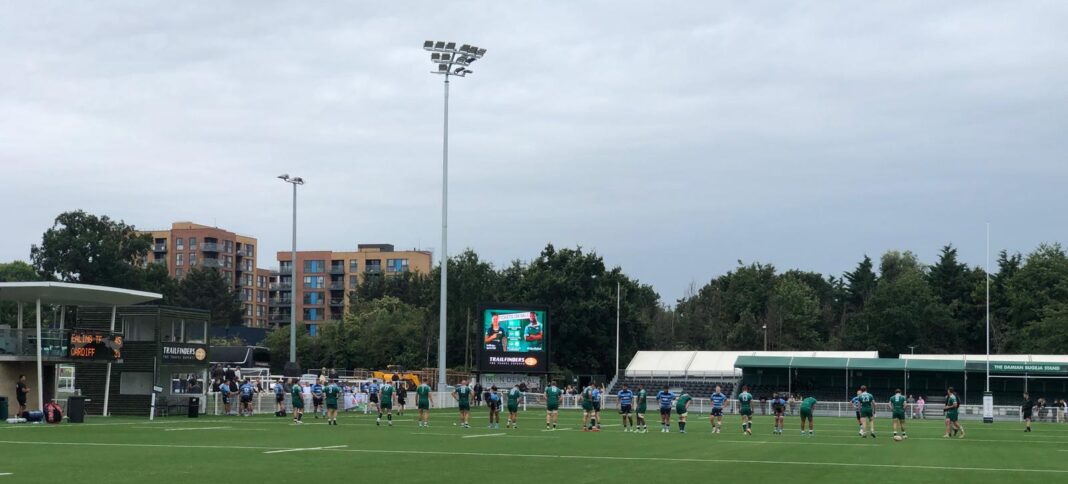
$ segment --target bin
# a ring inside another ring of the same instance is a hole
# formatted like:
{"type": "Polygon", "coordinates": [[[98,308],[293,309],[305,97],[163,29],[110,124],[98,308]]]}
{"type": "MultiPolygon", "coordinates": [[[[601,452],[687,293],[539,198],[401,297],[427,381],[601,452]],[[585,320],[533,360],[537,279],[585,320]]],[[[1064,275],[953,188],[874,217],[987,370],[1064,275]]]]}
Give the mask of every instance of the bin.
{"type": "Polygon", "coordinates": [[[5,421],[9,418],[8,399],[6,396],[0,396],[0,422],[5,421]]]}
{"type": "Polygon", "coordinates": [[[197,418],[199,415],[200,401],[200,397],[192,397],[188,399],[188,418],[197,418]]]}
{"type": "Polygon", "coordinates": [[[83,423],[85,414],[85,404],[86,398],[83,396],[70,396],[67,400],[67,414],[69,423],[83,423]]]}

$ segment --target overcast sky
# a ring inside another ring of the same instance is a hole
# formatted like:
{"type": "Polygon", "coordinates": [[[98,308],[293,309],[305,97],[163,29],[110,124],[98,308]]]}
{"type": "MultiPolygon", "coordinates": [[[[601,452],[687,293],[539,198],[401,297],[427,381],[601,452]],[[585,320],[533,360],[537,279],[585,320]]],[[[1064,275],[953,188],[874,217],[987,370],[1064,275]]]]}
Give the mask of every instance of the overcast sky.
{"type": "Polygon", "coordinates": [[[667,303],[744,260],[837,274],[888,249],[912,249],[929,263],[943,244],[954,242],[967,263],[983,264],[985,222],[991,222],[993,248],[1027,251],[1044,241],[1068,241],[1068,27],[1068,2],[737,2],[184,2],[75,2],[9,1],[0,12],[0,164],[3,168],[1,260],[28,259],[30,249],[59,212],[76,209],[110,215],[147,230],[188,219],[259,237],[262,266],[275,266],[273,252],[290,247],[290,191],[275,175],[288,172],[308,180],[300,192],[300,249],[348,250],[358,243],[392,242],[400,248],[440,248],[442,84],[421,45],[425,39],[453,40],[489,49],[472,76],[452,82],[450,112],[450,253],[469,247],[497,265],[534,258],[546,243],[589,248],[658,290],[667,303]]]}

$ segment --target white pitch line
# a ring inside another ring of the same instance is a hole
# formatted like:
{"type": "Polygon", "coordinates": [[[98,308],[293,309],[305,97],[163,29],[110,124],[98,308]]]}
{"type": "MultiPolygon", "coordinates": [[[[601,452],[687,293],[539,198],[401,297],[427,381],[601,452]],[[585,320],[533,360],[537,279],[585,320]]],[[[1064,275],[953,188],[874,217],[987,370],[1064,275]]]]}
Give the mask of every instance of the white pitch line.
{"type": "MultiPolygon", "coordinates": [[[[201,430],[215,430],[230,429],[233,427],[223,426],[218,427],[199,427],[177,428],[170,428],[162,429],[165,431],[178,431],[201,430]]],[[[248,430],[247,428],[242,430],[248,430]]]]}
{"type": "Polygon", "coordinates": [[[496,433],[492,434],[484,434],[466,435],[461,438],[470,438],[487,437],[491,437],[502,436],[507,435],[504,433],[496,433]]]}
{"type": "Polygon", "coordinates": [[[224,446],[202,445],[164,444],[146,444],[124,443],[107,443],[85,442],[54,442],[32,441],[20,441],[0,440],[0,444],[37,445],[85,446],[116,447],[134,447],[157,448],[178,448],[201,449],[245,450],[271,450],[284,449],[280,447],[254,446],[224,446]]]}
{"type": "Polygon", "coordinates": [[[340,445],[336,446],[317,447],[309,448],[302,448],[282,449],[262,452],[265,454],[270,454],[292,452],[310,451],[325,450],[338,449],[343,448],[348,446],[345,445],[340,445]]]}
{"type": "Polygon", "coordinates": [[[564,431],[568,431],[573,429],[567,428],[560,428],[558,429],[545,429],[540,431],[545,432],[564,431]]]}
{"type": "Polygon", "coordinates": [[[0,476],[9,476],[13,475],[13,473],[0,473],[0,476]]]}

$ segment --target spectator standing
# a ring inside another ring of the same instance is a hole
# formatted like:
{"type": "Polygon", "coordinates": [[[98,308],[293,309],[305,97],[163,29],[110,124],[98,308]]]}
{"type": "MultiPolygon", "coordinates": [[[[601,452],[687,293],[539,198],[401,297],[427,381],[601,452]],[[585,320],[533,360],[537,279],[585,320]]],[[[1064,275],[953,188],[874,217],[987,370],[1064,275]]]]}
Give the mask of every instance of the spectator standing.
{"type": "Polygon", "coordinates": [[[474,399],[474,403],[476,407],[481,406],[483,395],[482,397],[483,388],[480,382],[477,380],[473,388],[474,399]]]}
{"type": "Polygon", "coordinates": [[[909,394],[906,400],[906,404],[908,405],[911,410],[910,418],[915,419],[916,417],[916,411],[915,406],[916,402],[913,395],[909,394]]]}
{"type": "Polygon", "coordinates": [[[921,394],[916,402],[916,413],[918,414],[918,418],[922,419],[926,419],[924,411],[926,403],[925,399],[921,394]]]}
{"type": "Polygon", "coordinates": [[[20,418],[27,410],[27,397],[30,390],[26,383],[26,376],[24,375],[20,375],[16,383],[16,399],[19,406],[18,415],[20,418]]]}

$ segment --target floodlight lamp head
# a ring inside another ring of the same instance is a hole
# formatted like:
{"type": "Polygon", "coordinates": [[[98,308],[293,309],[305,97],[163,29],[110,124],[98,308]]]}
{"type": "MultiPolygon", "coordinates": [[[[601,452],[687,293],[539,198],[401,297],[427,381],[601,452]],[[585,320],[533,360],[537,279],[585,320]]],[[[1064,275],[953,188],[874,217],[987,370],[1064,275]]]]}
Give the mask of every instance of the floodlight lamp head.
{"type": "Polygon", "coordinates": [[[283,175],[279,175],[277,178],[281,179],[285,181],[288,181],[290,177],[289,176],[288,174],[281,174],[283,175]]]}
{"type": "Polygon", "coordinates": [[[300,177],[296,177],[292,179],[292,183],[293,183],[297,185],[302,185],[304,184],[304,180],[300,177]]]}
{"type": "Polygon", "coordinates": [[[424,46],[422,47],[426,50],[429,50],[433,48],[434,42],[430,40],[428,40],[424,42],[424,46]]]}

